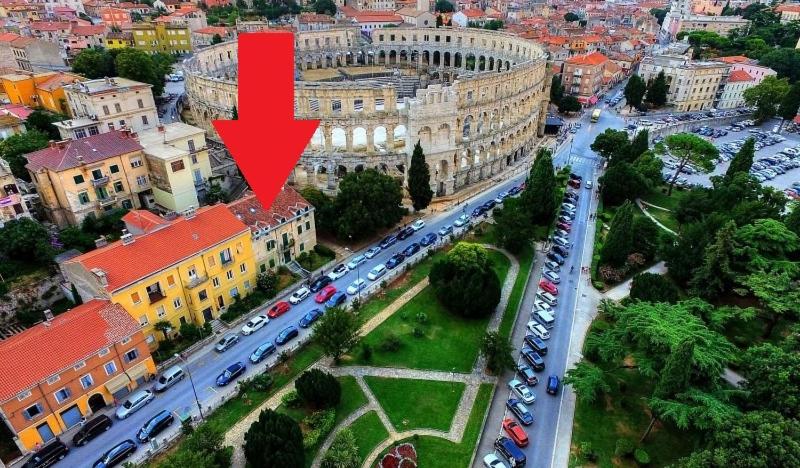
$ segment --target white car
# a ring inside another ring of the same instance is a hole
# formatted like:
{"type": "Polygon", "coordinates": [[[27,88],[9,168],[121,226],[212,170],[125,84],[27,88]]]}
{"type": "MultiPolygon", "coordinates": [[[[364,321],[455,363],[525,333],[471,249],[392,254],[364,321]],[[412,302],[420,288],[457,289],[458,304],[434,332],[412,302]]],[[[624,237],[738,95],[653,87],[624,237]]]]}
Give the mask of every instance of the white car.
{"type": "Polygon", "coordinates": [[[334,267],[332,271],[327,275],[330,279],[334,281],[341,278],[347,274],[349,270],[347,266],[343,264],[339,264],[334,267]]]}
{"type": "Polygon", "coordinates": [[[381,250],[382,249],[378,246],[374,246],[367,250],[364,255],[367,259],[371,259],[378,254],[381,250]]]}
{"type": "Polygon", "coordinates": [[[534,403],[536,399],[535,395],[533,393],[529,388],[529,387],[517,379],[514,379],[510,381],[509,380],[508,385],[512,392],[518,396],[525,404],[529,405],[534,403]]]}
{"type": "Polygon", "coordinates": [[[355,270],[358,266],[366,262],[367,258],[363,255],[359,255],[355,257],[347,264],[347,268],[351,270],[355,270]]]}
{"type": "Polygon", "coordinates": [[[557,236],[553,238],[553,242],[558,245],[563,247],[567,247],[571,246],[569,240],[563,237],[561,237],[557,236]]]}
{"type": "Polygon", "coordinates": [[[246,336],[251,334],[260,329],[264,327],[269,321],[268,317],[265,315],[257,315],[249,320],[242,328],[242,334],[246,336]]]}
{"type": "Polygon", "coordinates": [[[306,287],[302,287],[297,290],[293,292],[289,298],[289,302],[294,305],[298,304],[308,297],[310,294],[310,290],[306,287]]]}
{"type": "Polygon", "coordinates": [[[483,463],[486,468],[508,468],[508,465],[505,463],[493,453],[491,453],[486,455],[483,459],[483,463]]]}
{"type": "Polygon", "coordinates": [[[560,277],[558,273],[552,271],[546,270],[543,273],[543,277],[544,277],[554,284],[559,284],[560,282],[560,277]]]}
{"type": "Polygon", "coordinates": [[[540,300],[536,300],[534,303],[532,312],[534,313],[538,311],[544,311],[548,312],[553,313],[553,310],[551,305],[545,302],[540,300]]]}
{"type": "Polygon", "coordinates": [[[358,278],[349,285],[346,290],[347,294],[354,295],[358,293],[359,291],[363,290],[366,285],[366,281],[362,278],[358,278]]]}
{"type": "Polygon", "coordinates": [[[593,186],[593,182],[591,180],[587,180],[585,183],[585,188],[588,189],[592,189],[593,186]]]}
{"type": "Polygon", "coordinates": [[[527,325],[528,330],[535,336],[543,340],[548,340],[550,337],[549,331],[545,327],[539,323],[535,321],[529,321],[527,325]]]}
{"type": "Polygon", "coordinates": [[[456,227],[460,227],[464,226],[469,223],[469,217],[466,215],[461,215],[455,220],[454,224],[456,227]]]}
{"type": "Polygon", "coordinates": [[[417,219],[411,226],[411,227],[414,231],[418,231],[425,227],[425,222],[421,219],[417,219]]]}
{"type": "Polygon", "coordinates": [[[560,265],[556,262],[549,260],[547,261],[546,261],[544,266],[548,269],[556,272],[560,271],[560,265]]]}

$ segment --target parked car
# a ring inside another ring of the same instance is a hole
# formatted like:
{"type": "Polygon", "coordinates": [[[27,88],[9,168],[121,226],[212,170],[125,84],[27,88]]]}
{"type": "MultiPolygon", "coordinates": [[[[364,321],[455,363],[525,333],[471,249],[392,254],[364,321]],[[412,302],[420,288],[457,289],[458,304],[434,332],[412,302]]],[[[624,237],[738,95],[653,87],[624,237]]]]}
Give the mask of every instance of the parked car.
{"type": "Polygon", "coordinates": [[[400,265],[405,259],[405,257],[402,253],[398,252],[393,255],[386,263],[386,268],[391,269],[393,269],[400,265]]]}
{"type": "Polygon", "coordinates": [[[350,270],[354,270],[360,265],[366,262],[367,258],[363,255],[359,255],[354,257],[353,257],[351,261],[347,263],[347,268],[350,270]]]}
{"type": "Polygon", "coordinates": [[[536,400],[534,393],[521,381],[516,379],[512,379],[512,380],[508,382],[508,386],[516,396],[520,399],[526,404],[533,404],[536,400]]]}
{"type": "Polygon", "coordinates": [[[145,443],[162,432],[174,422],[174,417],[170,411],[162,410],[145,423],[137,433],[136,439],[140,443],[145,443]]]}
{"type": "Polygon", "coordinates": [[[502,423],[502,428],[515,443],[518,447],[524,447],[528,445],[528,437],[526,432],[523,427],[518,424],[517,422],[510,418],[505,418],[502,423]]]}
{"type": "Polygon", "coordinates": [[[555,296],[556,295],[558,295],[558,288],[552,283],[546,279],[541,279],[539,283],[539,287],[546,292],[551,294],[555,296]]]}
{"type": "Polygon", "coordinates": [[[554,245],[551,247],[551,251],[552,251],[563,257],[568,257],[569,251],[566,247],[558,245],[554,245]]]}
{"type": "Polygon", "coordinates": [[[277,345],[284,345],[294,338],[299,336],[299,330],[293,326],[289,326],[282,330],[276,338],[274,343],[277,345]]]}
{"type": "Polygon", "coordinates": [[[421,219],[419,219],[412,223],[411,227],[414,231],[418,231],[425,227],[425,222],[421,219]]]}
{"type": "Polygon", "coordinates": [[[556,225],[557,228],[563,230],[567,232],[571,232],[571,223],[567,223],[561,222],[556,225]]]}
{"type": "Polygon", "coordinates": [[[498,453],[500,454],[509,461],[511,468],[520,468],[526,466],[526,455],[517,446],[512,440],[506,437],[501,436],[496,439],[494,446],[498,453]]]}
{"type": "Polygon", "coordinates": [[[533,424],[533,416],[528,410],[526,406],[519,400],[515,398],[512,398],[506,401],[506,407],[525,425],[529,425],[533,424]]]}
{"type": "Polygon", "coordinates": [[[406,227],[402,229],[398,232],[397,239],[399,240],[404,240],[412,236],[415,232],[415,230],[411,227],[406,227]]]}
{"type": "Polygon", "coordinates": [[[315,308],[306,313],[300,320],[298,324],[301,328],[308,328],[323,315],[323,311],[321,309],[315,308]]]}
{"type": "Polygon", "coordinates": [[[216,381],[217,386],[226,386],[234,380],[244,374],[246,370],[246,365],[239,361],[227,367],[222,373],[217,376],[216,381]]]}
{"type": "Polygon", "coordinates": [[[548,394],[552,395],[556,395],[559,389],[560,383],[559,379],[557,375],[552,375],[548,377],[547,387],[546,390],[548,394]]]}
{"type": "Polygon", "coordinates": [[[543,277],[547,279],[549,281],[554,284],[559,284],[560,282],[560,278],[559,274],[553,271],[549,270],[545,270],[543,273],[543,277]]]}
{"type": "Polygon", "coordinates": [[[439,236],[444,236],[452,233],[453,231],[453,226],[448,224],[448,225],[443,226],[438,232],[439,236]]]}
{"type": "Polygon", "coordinates": [[[149,390],[139,390],[129,395],[116,410],[116,417],[119,419],[125,419],[151,402],[155,397],[154,393],[149,390]]]}
{"type": "Polygon", "coordinates": [[[362,278],[357,278],[348,286],[346,290],[347,294],[351,295],[355,295],[366,287],[366,281],[362,278]]]}
{"type": "Polygon", "coordinates": [[[312,293],[315,293],[319,291],[323,288],[328,285],[332,282],[331,278],[326,275],[322,275],[316,279],[310,284],[309,288],[312,293]]]}
{"type": "Polygon", "coordinates": [[[518,364],[516,370],[518,375],[526,385],[530,386],[534,386],[538,384],[538,378],[530,367],[524,364],[518,364]]]}
{"type": "MultiPolygon", "coordinates": [[[[106,431],[110,429],[113,424],[112,419],[105,415],[101,414],[85,422],[75,434],[72,439],[72,444],[76,446],[83,446],[96,437],[106,431]]],[[[34,465],[37,466],[44,466],[42,465],[34,465]]]]}
{"type": "Polygon", "coordinates": [[[560,265],[556,262],[551,260],[547,260],[544,265],[545,268],[551,271],[555,272],[559,272],[560,270],[560,265]]]}
{"type": "Polygon", "coordinates": [[[221,353],[227,350],[238,342],[239,338],[238,334],[233,333],[231,334],[227,334],[221,338],[215,346],[215,350],[220,353],[221,353]]]}
{"type": "Polygon", "coordinates": [[[102,455],[93,465],[94,468],[109,468],[117,465],[132,455],[137,449],[137,445],[133,440],[127,439],[114,446],[102,455]]]}
{"type": "Polygon", "coordinates": [[[337,288],[333,285],[328,285],[317,293],[315,297],[315,302],[321,304],[325,302],[333,296],[337,292],[337,288]]]}
{"type": "Polygon", "coordinates": [[[252,352],[249,358],[251,363],[256,364],[260,362],[268,356],[273,353],[277,350],[276,346],[270,342],[266,342],[261,345],[252,352]]]}
{"type": "Polygon", "coordinates": [[[268,317],[265,315],[256,315],[249,320],[242,328],[242,334],[246,336],[251,334],[260,329],[264,327],[269,321],[268,317]]]}
{"type": "Polygon", "coordinates": [[[410,244],[402,251],[403,257],[408,258],[420,251],[421,247],[422,246],[418,243],[415,242],[410,244]]]}
{"type": "Polygon", "coordinates": [[[457,218],[453,224],[457,227],[462,227],[469,223],[469,217],[466,215],[462,215],[457,218]]]}
{"type": "Polygon", "coordinates": [[[539,372],[543,371],[545,368],[545,364],[544,360],[538,353],[527,347],[523,347],[521,351],[522,356],[527,360],[533,370],[539,372]]]}
{"type": "Polygon", "coordinates": [[[508,468],[508,466],[493,453],[488,453],[490,454],[485,455],[483,459],[483,464],[485,468],[508,468]]]}
{"type": "Polygon", "coordinates": [[[533,335],[526,335],[524,339],[525,344],[535,351],[541,356],[545,356],[548,352],[548,348],[544,341],[538,337],[533,335]]]}
{"type": "Polygon", "coordinates": [[[382,250],[381,247],[375,246],[367,250],[364,255],[367,259],[371,259],[376,255],[382,250]]]}
{"type": "Polygon", "coordinates": [[[543,340],[547,340],[550,338],[550,334],[548,330],[544,326],[539,323],[535,321],[529,321],[527,324],[527,329],[535,336],[543,340]]]}
{"type": "Polygon", "coordinates": [[[570,216],[566,216],[568,215],[561,214],[558,219],[559,222],[566,223],[571,223],[572,219],[574,219],[570,216]]]}
{"type": "Polygon", "coordinates": [[[541,311],[552,312],[553,310],[551,305],[539,299],[535,299],[533,307],[532,310],[532,314],[538,312],[536,311],[541,311]]]}
{"type": "Polygon", "coordinates": [[[46,467],[54,464],[60,460],[64,459],[69,452],[69,448],[58,438],[56,438],[46,444],[33,454],[22,466],[22,468],[33,468],[46,467]]]}
{"type": "Polygon", "coordinates": [[[376,266],[368,273],[367,278],[372,281],[374,281],[381,277],[385,274],[387,270],[385,264],[380,264],[376,266]]]}
{"type": "Polygon", "coordinates": [[[555,306],[559,303],[558,302],[557,298],[550,293],[546,291],[544,292],[538,292],[536,295],[536,299],[540,300],[550,305],[551,306],[555,306]]]}
{"type": "Polygon", "coordinates": [[[346,275],[349,271],[347,266],[343,264],[339,264],[334,267],[332,271],[328,273],[328,276],[334,281],[346,275]]]}
{"type": "Polygon", "coordinates": [[[593,182],[591,180],[587,180],[584,185],[586,189],[592,189],[593,187],[593,182]]]}
{"type": "Polygon", "coordinates": [[[397,237],[393,235],[389,235],[382,239],[380,243],[380,248],[384,250],[393,245],[397,242],[397,237]]]}
{"type": "MultiPolygon", "coordinates": [[[[270,308],[267,315],[270,318],[276,318],[284,314],[289,311],[291,307],[289,303],[285,301],[279,301],[270,308]]],[[[332,287],[334,286],[326,286],[326,288],[332,287]]]]}
{"type": "Polygon", "coordinates": [[[546,258],[550,261],[554,262],[560,265],[563,265],[565,261],[564,257],[553,251],[552,251],[548,253],[546,258]]]}
{"type": "Polygon", "coordinates": [[[482,205],[480,206],[479,206],[474,209],[473,210],[471,214],[472,217],[479,217],[486,213],[486,208],[482,205]]]}
{"type": "Polygon", "coordinates": [[[179,366],[175,365],[167,369],[159,375],[153,388],[153,390],[157,393],[163,392],[183,379],[185,376],[183,369],[179,366]]]}
{"type": "Polygon", "coordinates": [[[341,291],[338,291],[331,296],[325,303],[325,307],[326,309],[330,308],[337,307],[345,303],[347,297],[345,292],[341,291]]]}
{"type": "Polygon", "coordinates": [[[308,297],[311,292],[307,287],[303,286],[293,292],[289,299],[289,302],[294,305],[298,304],[308,297]]]}
{"type": "Polygon", "coordinates": [[[557,246],[560,246],[565,248],[569,248],[570,244],[569,240],[567,238],[559,236],[554,236],[553,241],[557,246]]]}
{"type": "Polygon", "coordinates": [[[420,241],[420,245],[424,247],[426,247],[433,244],[437,241],[438,237],[436,233],[431,232],[424,235],[420,241]]]}

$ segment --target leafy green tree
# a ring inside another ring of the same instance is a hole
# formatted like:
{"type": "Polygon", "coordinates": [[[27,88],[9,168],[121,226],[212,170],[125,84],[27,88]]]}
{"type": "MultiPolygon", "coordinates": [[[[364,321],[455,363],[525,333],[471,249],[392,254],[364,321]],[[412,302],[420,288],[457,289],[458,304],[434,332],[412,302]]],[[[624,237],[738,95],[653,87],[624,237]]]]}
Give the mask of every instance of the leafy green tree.
{"type": "Polygon", "coordinates": [[[800,238],[786,227],[786,225],[775,219],[761,219],[739,228],[736,232],[735,236],[737,247],[737,255],[742,262],[746,264],[748,270],[753,271],[759,269],[765,270],[774,267],[780,262],[784,262],[788,256],[800,250],[800,238]]]}
{"type": "Polygon", "coordinates": [[[107,50],[100,48],[89,48],[81,51],[72,61],[72,68],[73,72],[80,74],[89,79],[96,79],[117,76],[114,62],[114,58],[107,50]]]}
{"type": "Polygon", "coordinates": [[[762,55],[759,60],[759,64],[774,69],[777,73],[779,78],[787,78],[789,82],[794,83],[800,80],[800,50],[792,48],[778,48],[770,51],[762,55]]]}
{"type": "Polygon", "coordinates": [[[220,34],[215,33],[212,37],[211,44],[211,45],[215,45],[223,42],[223,40],[220,34]]]}
{"type": "Polygon", "coordinates": [[[627,133],[624,131],[608,128],[598,135],[590,146],[590,149],[610,161],[617,162],[615,156],[622,153],[628,153],[630,144],[627,133]]]}
{"type": "Polygon", "coordinates": [[[336,222],[339,216],[336,214],[334,202],[331,198],[316,187],[308,186],[299,190],[301,194],[311,205],[315,207],[315,221],[316,229],[320,232],[336,235],[336,222]]]}
{"type": "Polygon", "coordinates": [[[567,370],[564,380],[564,385],[570,385],[577,396],[578,400],[584,403],[592,403],[596,401],[598,397],[611,391],[611,387],[609,383],[604,370],[600,367],[588,361],[584,360],[577,363],[574,368],[567,370]]]}
{"type": "Polygon", "coordinates": [[[632,249],[632,253],[640,253],[648,260],[652,260],[655,256],[659,246],[659,239],[662,233],[661,229],[649,218],[645,216],[634,217],[632,228],[633,234],[632,249]]]}
{"type": "Polygon", "coordinates": [[[39,223],[29,218],[22,218],[6,222],[0,231],[0,257],[25,262],[36,262],[40,264],[45,264],[51,261],[55,252],[49,241],[49,235],[46,229],[39,223]]]}
{"type": "Polygon", "coordinates": [[[646,84],[640,76],[634,74],[629,79],[623,91],[626,103],[630,108],[637,108],[641,106],[642,100],[645,95],[647,88],[646,84]]]}
{"type": "Polygon", "coordinates": [[[666,104],[668,91],[669,89],[663,69],[649,85],[647,90],[646,99],[647,102],[655,107],[660,107],[666,104]]]}
{"type": "Polygon", "coordinates": [[[659,302],[674,303],[678,301],[679,297],[679,290],[666,276],[654,273],[644,272],[633,277],[629,296],[631,299],[649,302],[659,302]]]}
{"type": "Polygon", "coordinates": [[[503,371],[515,369],[515,360],[513,354],[514,349],[508,339],[499,333],[494,331],[490,331],[485,333],[481,341],[480,350],[481,355],[486,359],[486,366],[490,371],[496,375],[500,375],[503,371]]]}
{"type": "Polygon", "coordinates": [[[567,95],[562,97],[558,104],[558,108],[559,112],[564,113],[570,113],[579,112],[582,108],[581,104],[575,96],[567,95]]]}
{"type": "Polygon", "coordinates": [[[30,114],[26,120],[26,125],[28,129],[32,128],[38,130],[43,133],[47,134],[50,139],[55,140],[61,140],[60,134],[57,127],[53,126],[53,122],[58,122],[67,119],[67,116],[62,115],[43,110],[36,109],[30,114]]]}
{"type": "Polygon", "coordinates": [[[341,399],[341,386],[338,380],[331,374],[315,368],[306,371],[301,374],[295,382],[295,388],[300,398],[308,405],[317,408],[331,408],[337,406],[341,399]]]}
{"type": "Polygon", "coordinates": [[[667,13],[668,13],[669,9],[662,9],[654,8],[649,11],[651,15],[652,15],[657,18],[657,23],[661,26],[663,22],[667,13]]]}
{"type": "Polygon", "coordinates": [[[775,116],[778,112],[779,106],[786,96],[790,89],[788,80],[784,78],[778,78],[774,76],[767,76],[759,84],[745,90],[743,94],[745,103],[750,106],[755,106],[756,110],[754,116],[758,122],[762,122],[775,116]]]}
{"type": "Polygon", "coordinates": [[[430,174],[423,150],[419,141],[415,144],[414,151],[413,151],[408,174],[408,189],[415,212],[426,208],[429,204],[433,196],[433,192],[430,186],[430,174]]]}
{"type": "Polygon", "coordinates": [[[732,180],[734,175],[740,173],[748,174],[752,165],[755,152],[754,145],[756,141],[752,138],[747,138],[747,139],[740,149],[735,155],[731,161],[730,165],[725,174],[725,180],[728,181],[732,180]]]}
{"type": "Polygon", "coordinates": [[[444,13],[454,12],[455,10],[454,4],[447,0],[437,0],[435,4],[435,11],[439,12],[444,13]]]}
{"type": "Polygon", "coordinates": [[[669,181],[669,187],[667,195],[670,196],[674,187],[675,182],[679,174],[688,163],[691,163],[705,171],[709,171],[714,167],[711,161],[717,157],[719,153],[717,148],[713,144],[697,135],[690,133],[678,133],[667,136],[665,140],[665,147],[672,156],[678,160],[676,169],[669,181]]]}
{"type": "Polygon", "coordinates": [[[791,122],[798,113],[798,109],[800,109],[800,82],[795,82],[790,88],[788,92],[785,95],[778,108],[778,115],[786,121],[791,122]]]}
{"type": "Polygon", "coordinates": [[[663,160],[655,155],[654,151],[646,151],[635,160],[632,167],[640,175],[643,182],[652,189],[660,186],[663,182],[663,160]]]}
{"type": "Polygon", "coordinates": [[[777,346],[771,343],[762,344],[748,348],[741,362],[743,374],[747,377],[743,386],[749,393],[748,401],[751,407],[768,409],[781,413],[784,417],[796,419],[800,418],[800,380],[796,377],[800,376],[800,354],[793,350],[777,346]]]}
{"type": "Polygon", "coordinates": [[[784,221],[785,226],[792,232],[793,232],[800,237],[800,209],[798,209],[799,205],[795,205],[791,211],[787,216],[784,221]]]}
{"type": "Polygon", "coordinates": [[[336,235],[341,239],[347,239],[351,236],[356,240],[372,235],[378,230],[394,226],[401,220],[406,211],[401,204],[403,195],[400,182],[374,169],[367,169],[363,171],[348,174],[339,182],[339,193],[335,200],[333,213],[338,217],[334,220],[336,235]]]}
{"type": "Polygon", "coordinates": [[[350,429],[346,428],[338,432],[333,442],[328,450],[323,457],[321,463],[321,468],[359,468],[361,465],[361,458],[359,454],[359,448],[355,437],[350,429]]]}
{"type": "Polygon", "coordinates": [[[784,271],[778,273],[759,270],[742,278],[741,282],[748,288],[759,301],[768,316],[767,326],[763,334],[763,338],[770,338],[779,320],[784,317],[790,317],[795,321],[800,313],[800,285],[790,274],[784,271]]]}
{"type": "Polygon", "coordinates": [[[575,22],[580,20],[579,16],[573,12],[569,12],[564,15],[564,20],[567,22],[575,22]]]}
{"type": "Polygon", "coordinates": [[[436,16],[436,27],[439,28],[443,26],[444,24],[443,18],[441,14],[440,14],[436,16]]]}
{"type": "Polygon", "coordinates": [[[631,141],[627,148],[627,161],[632,163],[636,161],[639,157],[649,150],[649,132],[646,128],[642,130],[638,131],[631,141]]]}
{"type": "Polygon", "coordinates": [[[321,14],[326,14],[332,16],[336,14],[337,8],[335,2],[332,0],[317,0],[314,4],[314,9],[316,13],[321,14]]]}
{"type": "Polygon", "coordinates": [[[226,191],[222,188],[220,184],[214,181],[209,181],[209,185],[208,189],[205,194],[205,202],[210,205],[212,205],[220,202],[224,203],[228,202],[230,197],[226,191]]]}
{"type": "Polygon", "coordinates": [[[223,447],[224,441],[224,434],[220,429],[208,424],[201,424],[188,435],[176,451],[172,453],[162,462],[157,467],[162,468],[222,468],[229,467],[232,454],[232,447],[223,447]]]}
{"type": "Polygon", "coordinates": [[[303,444],[303,436],[298,423],[288,416],[266,408],[260,414],[258,420],[251,425],[244,437],[243,447],[245,456],[249,466],[267,468],[302,468],[305,464],[305,456],[303,444]]]}
{"type": "Polygon", "coordinates": [[[610,166],[606,173],[601,176],[599,180],[601,188],[601,195],[605,204],[609,206],[616,206],[628,200],[634,200],[644,194],[648,188],[648,183],[640,173],[630,164],[624,161],[610,166]]]}
{"type": "Polygon", "coordinates": [[[550,101],[554,105],[558,106],[560,102],[564,95],[564,88],[561,79],[559,75],[553,75],[551,80],[550,101]]]}
{"type": "Polygon", "coordinates": [[[0,156],[7,161],[14,176],[23,180],[30,182],[31,177],[25,166],[28,162],[24,155],[44,148],[48,146],[49,139],[48,135],[37,130],[33,129],[24,133],[12,135],[4,140],[0,141],[0,156]]]}
{"type": "Polygon", "coordinates": [[[358,332],[360,325],[358,318],[353,314],[341,308],[337,307],[326,311],[324,315],[318,320],[313,329],[313,337],[316,342],[319,343],[326,355],[331,357],[338,363],[342,355],[356,344],[359,338],[358,332]]]}
{"type": "Polygon", "coordinates": [[[430,283],[438,300],[445,308],[454,313],[470,318],[487,316],[493,313],[499,302],[501,289],[500,281],[492,266],[492,262],[485,248],[477,244],[460,242],[447,253],[444,258],[435,262],[429,274],[430,283]]]}
{"type": "Polygon", "coordinates": [[[600,252],[600,264],[618,267],[624,264],[633,247],[633,204],[628,200],[618,209],[611,222],[610,230],[606,237],[600,252]]]}
{"type": "Polygon", "coordinates": [[[527,246],[531,245],[531,240],[533,236],[533,227],[529,214],[526,210],[521,200],[517,198],[510,198],[505,200],[502,207],[495,208],[493,214],[496,228],[495,231],[497,236],[498,244],[513,254],[518,254],[527,246]]]}
{"type": "Polygon", "coordinates": [[[154,59],[149,55],[141,50],[130,48],[125,48],[118,53],[115,60],[115,66],[118,76],[146,83],[152,85],[153,96],[161,96],[164,89],[164,74],[160,74],[163,70],[154,63],[154,59]]]}
{"type": "Polygon", "coordinates": [[[86,252],[92,250],[96,247],[95,242],[95,238],[78,227],[72,226],[60,231],[58,236],[65,249],[76,249],[82,252],[86,252]]]}
{"type": "Polygon", "coordinates": [[[277,274],[269,269],[268,271],[259,273],[257,277],[257,285],[258,289],[264,293],[267,298],[272,298],[276,296],[278,292],[277,288],[278,288],[279,279],[277,274]]]}
{"type": "Polygon", "coordinates": [[[529,214],[532,224],[542,226],[549,226],[555,218],[557,205],[557,190],[552,157],[550,151],[541,148],[537,153],[526,184],[526,187],[521,196],[522,203],[525,209],[529,214]]]}
{"type": "Polygon", "coordinates": [[[733,266],[735,251],[734,237],[736,232],[736,224],[731,220],[717,232],[715,241],[706,248],[702,265],[696,270],[690,284],[693,293],[705,298],[712,299],[717,297],[727,291],[732,287],[737,275],[733,266]]]}

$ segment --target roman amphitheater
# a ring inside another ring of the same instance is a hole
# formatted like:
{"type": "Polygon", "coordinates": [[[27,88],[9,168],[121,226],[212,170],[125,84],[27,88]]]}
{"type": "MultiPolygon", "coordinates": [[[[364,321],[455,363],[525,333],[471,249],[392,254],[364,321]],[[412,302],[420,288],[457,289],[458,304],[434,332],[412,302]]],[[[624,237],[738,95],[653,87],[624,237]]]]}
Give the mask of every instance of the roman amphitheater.
{"type": "MultiPolygon", "coordinates": [[[[314,185],[326,190],[335,190],[339,179],[350,172],[372,167],[399,178],[404,177],[416,142],[420,142],[431,170],[431,185],[437,197],[453,195],[464,188],[517,166],[530,157],[542,136],[550,86],[545,52],[533,43],[506,33],[475,29],[430,29],[407,27],[374,30],[369,41],[354,27],[296,33],[295,56],[296,65],[295,112],[297,119],[321,119],[321,124],[291,177],[297,185],[314,185]]],[[[237,99],[237,42],[221,43],[202,50],[184,63],[187,95],[194,120],[213,136],[212,120],[230,118],[237,99]]],[[[263,102],[264,112],[269,112],[269,102],[263,102]]]]}

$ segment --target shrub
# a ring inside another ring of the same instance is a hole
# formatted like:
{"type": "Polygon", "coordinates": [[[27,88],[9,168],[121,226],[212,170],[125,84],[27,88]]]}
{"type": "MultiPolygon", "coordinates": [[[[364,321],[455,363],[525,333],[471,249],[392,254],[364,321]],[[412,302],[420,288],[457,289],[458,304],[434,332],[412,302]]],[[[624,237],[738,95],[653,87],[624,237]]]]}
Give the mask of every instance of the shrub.
{"type": "Polygon", "coordinates": [[[402,346],[402,342],[398,336],[393,333],[389,333],[383,340],[380,346],[381,351],[388,352],[395,352],[399,350],[402,346]]]}
{"type": "Polygon", "coordinates": [[[271,271],[266,271],[268,272],[259,273],[257,277],[257,286],[261,292],[263,292],[267,298],[272,298],[276,296],[278,291],[277,289],[279,280],[277,274],[271,271]]]}
{"type": "Polygon", "coordinates": [[[616,440],[615,451],[615,455],[621,457],[626,457],[631,455],[635,449],[635,444],[632,440],[624,438],[616,440]]]}
{"type": "Polygon", "coordinates": [[[427,323],[429,321],[428,316],[425,312],[420,312],[416,315],[416,319],[418,323],[423,324],[427,323]]]}
{"type": "Polygon", "coordinates": [[[304,437],[298,424],[289,416],[270,410],[263,410],[260,414],[258,420],[252,424],[245,435],[243,447],[245,458],[249,466],[266,467],[301,468],[305,465],[304,442],[304,437]]]}
{"type": "Polygon", "coordinates": [[[587,441],[588,442],[582,442],[579,447],[581,456],[587,461],[592,463],[597,462],[598,456],[591,443],[587,441]]]}
{"type": "Polygon", "coordinates": [[[485,248],[477,244],[460,242],[446,254],[444,258],[434,263],[429,274],[430,283],[439,302],[450,312],[469,318],[475,318],[487,316],[493,313],[500,300],[501,287],[499,279],[492,267],[492,261],[485,248]]]}
{"type": "Polygon", "coordinates": [[[634,458],[639,465],[648,465],[650,462],[650,456],[644,449],[638,448],[634,452],[634,458]]]}
{"type": "Polygon", "coordinates": [[[240,394],[249,391],[266,392],[272,385],[274,380],[272,376],[266,372],[255,376],[250,379],[244,380],[240,383],[240,394]]]}
{"type": "Polygon", "coordinates": [[[286,406],[290,408],[298,408],[301,406],[302,402],[297,391],[293,390],[285,394],[281,398],[281,403],[286,406]]]}
{"type": "Polygon", "coordinates": [[[302,373],[295,383],[295,388],[299,396],[307,405],[319,408],[330,408],[336,406],[339,402],[341,398],[341,386],[337,379],[331,374],[317,369],[312,369],[302,373]]]}
{"type": "Polygon", "coordinates": [[[318,254],[324,257],[335,258],[335,252],[331,249],[328,247],[321,244],[316,244],[313,250],[318,254]]]}
{"type": "Polygon", "coordinates": [[[369,362],[371,361],[372,354],[373,352],[372,347],[368,344],[363,342],[362,347],[362,356],[364,360],[364,361],[369,362]]]}
{"type": "Polygon", "coordinates": [[[417,327],[414,327],[413,330],[413,336],[417,338],[421,338],[424,337],[424,332],[421,328],[417,327]]]}
{"type": "Polygon", "coordinates": [[[336,411],[332,409],[324,411],[318,411],[303,419],[303,424],[312,429],[308,431],[303,435],[303,447],[307,450],[313,448],[327,436],[333,428],[335,424],[336,411]]]}

